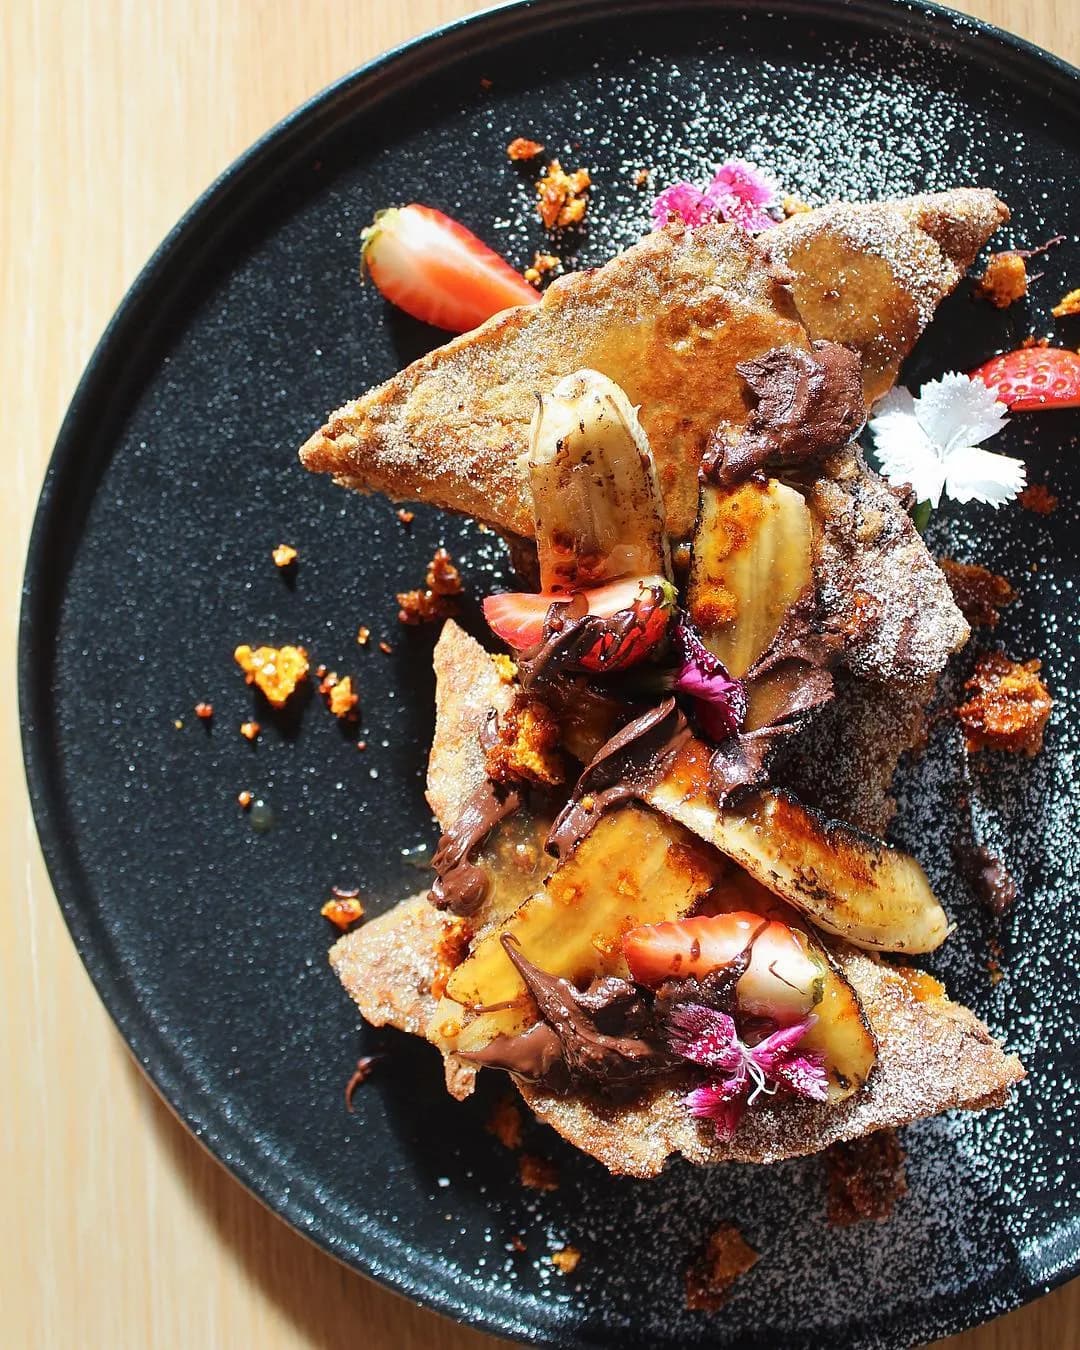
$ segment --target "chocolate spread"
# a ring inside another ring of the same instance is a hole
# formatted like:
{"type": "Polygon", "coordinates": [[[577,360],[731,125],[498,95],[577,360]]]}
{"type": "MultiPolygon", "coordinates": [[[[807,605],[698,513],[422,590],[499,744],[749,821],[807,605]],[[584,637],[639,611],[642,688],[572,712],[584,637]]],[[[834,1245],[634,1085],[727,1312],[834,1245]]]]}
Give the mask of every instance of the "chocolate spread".
{"type": "Polygon", "coordinates": [[[856,436],[866,416],[859,357],[855,352],[831,342],[814,342],[811,352],[791,346],[777,347],[736,367],[757,400],[738,439],[732,445],[717,439],[703,460],[702,473],[724,487],[742,482],[769,463],[792,465],[803,463],[846,445],[856,436]]]}
{"type": "Polygon", "coordinates": [[[1012,906],[1018,893],[1017,884],[1007,870],[1002,860],[983,845],[976,845],[957,850],[960,867],[978,899],[996,916],[1000,917],[1012,906]]]}
{"type": "Polygon", "coordinates": [[[437,878],[428,896],[435,907],[466,917],[476,912],[486,895],[488,882],[484,870],[472,863],[471,855],[483,842],[492,829],[521,805],[521,794],[516,788],[501,786],[486,778],[466,803],[459,817],[441,837],[432,864],[437,878]]]}

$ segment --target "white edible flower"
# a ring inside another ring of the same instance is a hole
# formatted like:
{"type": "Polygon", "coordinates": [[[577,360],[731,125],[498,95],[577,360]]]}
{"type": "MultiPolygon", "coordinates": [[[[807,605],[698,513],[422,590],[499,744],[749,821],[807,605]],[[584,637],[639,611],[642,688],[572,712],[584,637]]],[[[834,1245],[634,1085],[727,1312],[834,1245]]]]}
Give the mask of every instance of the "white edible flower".
{"type": "Polygon", "coordinates": [[[1015,497],[1027,482],[1023,461],[978,448],[981,443],[998,432],[1007,424],[1006,407],[984,383],[953,371],[922,386],[917,397],[903,387],[895,388],[880,401],[869,424],[884,477],[893,485],[910,484],[918,501],[928,501],[936,508],[943,493],[959,502],[982,501],[995,507],[1015,497]]]}

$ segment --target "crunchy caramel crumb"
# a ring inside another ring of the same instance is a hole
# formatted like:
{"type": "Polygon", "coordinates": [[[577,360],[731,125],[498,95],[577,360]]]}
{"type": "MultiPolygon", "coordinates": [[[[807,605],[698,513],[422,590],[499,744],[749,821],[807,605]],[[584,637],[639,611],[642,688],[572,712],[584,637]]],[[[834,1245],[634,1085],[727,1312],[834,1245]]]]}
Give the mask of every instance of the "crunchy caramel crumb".
{"type": "Polygon", "coordinates": [[[535,158],[542,152],[544,147],[542,143],[523,137],[517,137],[508,144],[506,151],[508,158],[512,161],[525,161],[535,158]]]}
{"type": "Polygon", "coordinates": [[[786,217],[812,212],[813,208],[801,198],[793,194],[789,194],[782,197],[781,207],[786,217]]]}
{"type": "Polygon", "coordinates": [[[272,558],[275,565],[279,569],[288,567],[295,563],[298,557],[298,552],[296,548],[287,544],[280,544],[272,550],[272,558]]]}
{"type": "Polygon", "coordinates": [[[719,1226],[711,1235],[703,1250],[688,1267],[686,1273],[686,1306],[692,1310],[716,1311],[725,1303],[736,1280],[751,1269],[758,1261],[758,1253],[746,1242],[738,1228],[730,1224],[719,1226]]]}
{"type": "Polygon", "coordinates": [[[482,89],[486,91],[491,89],[493,86],[493,82],[489,77],[483,76],[479,78],[479,84],[482,89]]]}
{"type": "Polygon", "coordinates": [[[560,265],[560,259],[555,255],[536,251],[533,262],[524,272],[523,276],[531,284],[539,286],[542,278],[560,265]]]}
{"type": "Polygon", "coordinates": [[[183,728],[184,724],[182,719],[178,718],[175,718],[173,724],[175,729],[179,730],[183,728]]]}
{"type": "MultiPolygon", "coordinates": [[[[455,918],[453,922],[447,924],[440,938],[436,954],[436,967],[430,987],[433,998],[440,999],[444,996],[447,983],[452,973],[465,957],[468,945],[469,933],[466,925],[461,918],[455,918]]],[[[460,1027],[446,1035],[444,1039],[452,1039],[460,1032],[460,1027]]]]}
{"type": "Polygon", "coordinates": [[[367,747],[367,741],[358,740],[356,743],[356,749],[361,752],[366,751],[367,747]]]}
{"type": "Polygon", "coordinates": [[[397,518],[402,525],[406,527],[410,526],[415,521],[415,512],[404,508],[401,508],[396,511],[397,518]]]}
{"type": "Polygon", "coordinates": [[[1036,348],[1047,348],[1050,343],[1049,337],[1037,337],[1032,334],[1024,338],[1020,345],[1020,349],[1025,350],[1036,348]]]}
{"type": "Polygon", "coordinates": [[[528,1188],[548,1192],[557,1190],[559,1186],[559,1177],[556,1165],[549,1160],[535,1155],[523,1153],[519,1157],[519,1173],[521,1184],[528,1188]]]}
{"type": "Polygon", "coordinates": [[[1080,287],[1067,293],[1051,311],[1054,317],[1064,317],[1080,314],[1080,287]]]}
{"type": "Polygon", "coordinates": [[[404,625],[415,625],[449,617],[457,612],[453,598],[461,594],[463,587],[460,572],[446,548],[438,548],[432,558],[425,573],[425,588],[396,594],[399,607],[398,620],[404,625]]]}
{"type": "Polygon", "coordinates": [[[382,1056],[362,1056],[357,1060],[355,1069],[345,1087],[345,1098],[347,1111],[351,1114],[354,1110],[353,1098],[356,1088],[365,1082],[382,1056]]]}
{"type": "Polygon", "coordinates": [[[497,653],[491,658],[501,683],[509,684],[513,682],[517,675],[517,666],[509,656],[503,653],[497,653]]]}
{"type": "Polygon", "coordinates": [[[516,1234],[511,1237],[509,1245],[512,1250],[518,1253],[522,1253],[527,1250],[526,1245],[520,1234],[516,1234]]]}
{"type": "Polygon", "coordinates": [[[1000,620],[1000,609],[1017,598],[1017,592],[1006,579],[977,564],[965,564],[943,557],[939,562],[957,605],[970,625],[995,628],[1000,620]]]}
{"type": "Polygon", "coordinates": [[[493,1135],[507,1149],[515,1150],[521,1146],[523,1135],[523,1120],[522,1115],[513,1098],[508,1095],[498,1099],[493,1107],[485,1126],[486,1130],[493,1135]]]}
{"type": "Polygon", "coordinates": [[[847,1226],[864,1221],[882,1221],[890,1216],[896,1203],[907,1191],[905,1155],[894,1130],[885,1129],[850,1142],[833,1144],[826,1152],[827,1174],[827,1215],[830,1226],[847,1226]]]}
{"type": "Polygon", "coordinates": [[[234,659],[244,672],[247,684],[254,683],[274,707],[282,707],[292,695],[300,682],[306,679],[309,667],[308,654],[303,647],[287,645],[277,648],[266,646],[254,650],[244,643],[234,650],[234,659]]]}
{"type": "Polygon", "coordinates": [[[396,600],[399,607],[398,621],[404,625],[413,626],[447,617],[448,606],[443,598],[435,595],[429,590],[413,589],[413,590],[396,594],[396,600]]]}
{"type": "Polygon", "coordinates": [[[585,214],[587,203],[584,193],[588,190],[591,180],[588,170],[580,169],[569,174],[563,170],[559,161],[554,159],[545,173],[537,182],[538,212],[545,227],[550,230],[561,229],[580,222],[585,214]]]}
{"type": "Polygon", "coordinates": [[[364,907],[356,890],[343,890],[333,887],[331,898],[321,906],[320,914],[344,932],[364,917],[364,907]]]}
{"type": "Polygon", "coordinates": [[[968,750],[974,752],[985,747],[1033,755],[1042,747],[1044,730],[1051,711],[1052,701],[1045,685],[1039,677],[1041,661],[1016,662],[996,650],[980,657],[973,674],[964,687],[973,696],[955,711],[964,731],[968,750]]]}
{"type": "Polygon", "coordinates": [[[381,652],[388,655],[392,653],[393,649],[390,643],[382,639],[378,644],[378,647],[381,652]]]}
{"type": "Polygon", "coordinates": [[[253,794],[248,790],[242,790],[237,797],[237,803],[242,809],[246,810],[251,806],[253,799],[253,794]]]}
{"type": "Polygon", "coordinates": [[[355,716],[355,710],[359,702],[359,697],[353,690],[351,677],[347,676],[332,685],[328,693],[328,702],[329,708],[333,715],[341,720],[355,716]]]}
{"type": "Polygon", "coordinates": [[[258,737],[261,732],[261,725],[257,721],[251,720],[243,722],[239,729],[241,735],[249,741],[253,741],[258,737]]]}
{"type": "Polygon", "coordinates": [[[995,958],[992,957],[987,960],[986,966],[991,986],[996,986],[1003,979],[1003,973],[999,964],[995,958]]]}
{"type": "Polygon", "coordinates": [[[1028,276],[1024,257],[1018,251],[1006,251],[990,255],[984,275],[976,279],[975,295],[986,300],[999,309],[1004,309],[1026,296],[1028,288],[1028,276]]]}
{"type": "Polygon", "coordinates": [[[366,646],[370,639],[370,631],[367,626],[361,625],[358,629],[356,639],[357,644],[361,646],[366,646]]]}
{"type": "Polygon", "coordinates": [[[321,662],[315,669],[314,675],[321,680],[327,675],[327,667],[321,662]]]}
{"type": "Polygon", "coordinates": [[[214,712],[213,705],[205,701],[201,701],[195,705],[194,710],[195,715],[201,720],[209,720],[213,718],[214,712]]]}
{"type": "Polygon", "coordinates": [[[1018,496],[1019,503],[1026,509],[1042,515],[1049,515],[1056,509],[1059,503],[1059,498],[1049,490],[1045,484],[1029,484],[1018,496]]]}
{"type": "Polygon", "coordinates": [[[569,1275],[577,1268],[581,1258],[580,1250],[570,1245],[565,1247],[557,1250],[551,1254],[551,1261],[562,1274],[569,1275]]]}
{"type": "Polygon", "coordinates": [[[520,698],[499,721],[496,740],[487,752],[486,769],[489,776],[498,783],[520,780],[555,786],[565,780],[565,765],[559,749],[561,736],[559,724],[547,705],[539,701],[524,702],[520,698]]]}
{"type": "Polygon", "coordinates": [[[638,188],[642,188],[646,186],[650,180],[651,170],[644,168],[640,168],[635,173],[633,177],[633,185],[638,188]]]}
{"type": "Polygon", "coordinates": [[[436,550],[428,567],[425,578],[427,587],[440,596],[449,596],[461,594],[464,589],[459,570],[454,563],[452,557],[446,549],[441,547],[436,550]]]}

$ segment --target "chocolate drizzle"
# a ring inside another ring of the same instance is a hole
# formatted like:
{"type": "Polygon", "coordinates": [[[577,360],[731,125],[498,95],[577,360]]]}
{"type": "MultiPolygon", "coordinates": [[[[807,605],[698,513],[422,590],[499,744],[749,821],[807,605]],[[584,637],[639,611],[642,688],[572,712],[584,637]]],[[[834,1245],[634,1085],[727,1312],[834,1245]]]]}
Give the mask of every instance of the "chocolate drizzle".
{"type": "Polygon", "coordinates": [[[482,903],[487,892],[488,880],[486,873],[471,861],[471,856],[497,824],[518,809],[523,799],[517,788],[501,786],[486,778],[468,800],[457,820],[441,837],[432,862],[437,878],[429,894],[430,901],[437,909],[448,910],[464,918],[474,914],[482,903]]]}
{"type": "Polygon", "coordinates": [[[866,418],[859,356],[855,352],[832,342],[813,342],[811,352],[791,346],[777,347],[737,366],[756,402],[740,435],[733,445],[717,438],[703,460],[702,473],[723,486],[735,486],[769,464],[796,465],[815,459],[852,441],[866,418]]]}

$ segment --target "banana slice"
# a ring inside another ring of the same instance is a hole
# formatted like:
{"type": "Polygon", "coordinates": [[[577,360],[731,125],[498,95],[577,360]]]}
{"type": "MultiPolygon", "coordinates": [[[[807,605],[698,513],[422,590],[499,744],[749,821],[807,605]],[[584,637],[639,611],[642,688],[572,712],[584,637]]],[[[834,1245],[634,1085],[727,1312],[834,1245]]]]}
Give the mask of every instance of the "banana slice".
{"type": "Polygon", "coordinates": [[[713,804],[706,783],[708,747],[692,741],[682,748],[666,778],[645,793],[648,803],[720,849],[773,892],[807,915],[819,927],[865,949],[917,953],[934,951],[950,933],[949,921],[919,864],[908,855],[839,822],[829,821],[779,790],[760,791],[735,808],[719,809],[713,804]]]}
{"type": "MultiPolygon", "coordinates": [[[[544,970],[582,984],[596,976],[628,974],[621,947],[622,934],[635,926],[677,919],[686,914],[731,865],[702,847],[681,826],[647,809],[630,804],[606,814],[539,891],[523,903],[510,919],[475,945],[468,958],[451,973],[445,992],[455,1004],[460,1031],[453,1039],[454,1050],[477,1050],[498,1034],[515,1035],[537,1019],[534,1002],[500,942],[504,935],[513,935],[525,956],[544,970]],[[486,1008],[466,1023],[463,1013],[486,1008]]],[[[448,1020],[440,1009],[439,1025],[446,1026],[448,1020]]]]}
{"type": "Polygon", "coordinates": [[[797,601],[812,581],[813,531],[810,513],[800,493],[772,478],[765,483],[749,482],[730,489],[708,485],[703,488],[694,541],[687,609],[708,646],[734,678],[741,678],[769,647],[791,605],[797,601]]]}
{"type": "Polygon", "coordinates": [[[540,398],[531,430],[527,462],[532,491],[542,592],[565,592],[589,588],[626,576],[671,575],[665,513],[650,446],[633,407],[620,387],[597,371],[585,369],[563,378],[550,393],[540,398]]]}

